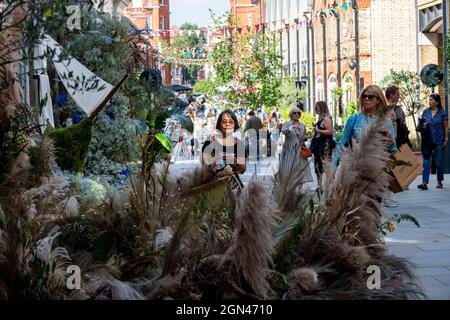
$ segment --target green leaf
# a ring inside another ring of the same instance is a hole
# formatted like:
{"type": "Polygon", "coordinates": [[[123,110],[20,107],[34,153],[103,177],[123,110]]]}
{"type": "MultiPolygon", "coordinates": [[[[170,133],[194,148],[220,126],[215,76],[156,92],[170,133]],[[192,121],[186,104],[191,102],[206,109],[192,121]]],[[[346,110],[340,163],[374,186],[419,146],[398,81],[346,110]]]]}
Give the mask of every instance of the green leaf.
{"type": "Polygon", "coordinates": [[[171,152],[173,147],[172,146],[172,141],[169,136],[166,135],[161,133],[156,133],[155,136],[156,140],[169,152],[171,152]]]}

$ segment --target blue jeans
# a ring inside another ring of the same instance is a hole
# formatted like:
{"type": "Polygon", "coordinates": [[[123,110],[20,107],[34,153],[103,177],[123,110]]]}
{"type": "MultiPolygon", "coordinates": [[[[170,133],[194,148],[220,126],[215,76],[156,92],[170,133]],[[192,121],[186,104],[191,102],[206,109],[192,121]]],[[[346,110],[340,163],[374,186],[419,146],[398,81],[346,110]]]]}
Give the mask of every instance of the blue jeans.
{"type": "MultiPolygon", "coordinates": [[[[443,149],[442,145],[438,145],[432,144],[431,147],[434,154],[437,173],[437,180],[439,181],[443,181],[444,179],[443,168],[443,149]]],[[[429,179],[431,166],[431,157],[427,158],[429,159],[424,159],[423,162],[423,181],[424,185],[429,183],[429,179]]]]}

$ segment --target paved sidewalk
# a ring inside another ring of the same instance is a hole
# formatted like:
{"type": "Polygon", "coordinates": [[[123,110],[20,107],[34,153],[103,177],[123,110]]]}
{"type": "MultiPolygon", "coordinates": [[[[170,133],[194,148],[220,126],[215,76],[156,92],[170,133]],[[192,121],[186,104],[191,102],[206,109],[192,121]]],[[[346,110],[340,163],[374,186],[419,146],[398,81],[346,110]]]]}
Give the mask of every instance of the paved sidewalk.
{"type": "MultiPolygon", "coordinates": [[[[421,175],[412,183],[409,190],[394,195],[393,198],[399,201],[400,205],[395,208],[386,208],[387,215],[407,213],[415,217],[422,227],[418,228],[408,221],[401,222],[395,232],[387,234],[385,239],[389,252],[398,256],[407,258],[417,267],[416,272],[419,282],[429,299],[450,299],[450,175],[445,175],[444,189],[436,189],[436,176],[432,174],[428,191],[417,190],[417,185],[421,183],[421,175]]],[[[263,179],[269,179],[277,167],[277,159],[264,159],[255,167],[255,161],[249,161],[246,172],[242,177],[244,183],[249,181],[254,174],[263,179]]],[[[171,165],[171,170],[185,170],[200,166],[199,160],[193,160],[181,161],[171,165]]],[[[312,189],[316,187],[315,181],[304,186],[312,189]]]]}
{"type": "Polygon", "coordinates": [[[417,266],[416,273],[425,292],[429,299],[450,299],[450,175],[445,175],[444,189],[436,189],[436,174],[430,177],[429,191],[424,191],[417,189],[417,185],[421,183],[421,175],[410,186],[410,190],[395,194],[393,198],[399,201],[400,205],[395,208],[386,208],[388,215],[407,213],[415,217],[421,226],[420,228],[407,221],[400,222],[396,231],[387,235],[385,239],[390,252],[398,256],[405,257],[417,266]]]}

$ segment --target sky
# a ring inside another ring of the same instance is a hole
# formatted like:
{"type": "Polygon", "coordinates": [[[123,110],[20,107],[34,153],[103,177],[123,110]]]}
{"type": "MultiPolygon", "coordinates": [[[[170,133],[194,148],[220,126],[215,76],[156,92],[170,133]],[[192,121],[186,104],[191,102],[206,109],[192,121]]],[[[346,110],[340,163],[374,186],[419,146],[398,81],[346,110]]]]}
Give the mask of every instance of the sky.
{"type": "Polygon", "coordinates": [[[224,13],[229,10],[229,0],[170,0],[170,25],[177,25],[179,26],[185,22],[196,23],[199,27],[203,27],[207,26],[210,16],[208,8],[212,9],[215,14],[220,15],[224,13]]]}

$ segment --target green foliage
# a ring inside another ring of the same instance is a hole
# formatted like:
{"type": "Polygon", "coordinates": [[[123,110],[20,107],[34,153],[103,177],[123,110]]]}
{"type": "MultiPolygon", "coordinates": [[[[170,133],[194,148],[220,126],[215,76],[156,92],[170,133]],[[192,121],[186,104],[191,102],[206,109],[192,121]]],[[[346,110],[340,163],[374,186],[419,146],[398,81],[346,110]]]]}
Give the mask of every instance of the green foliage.
{"type": "Polygon", "coordinates": [[[49,137],[53,139],[55,147],[55,154],[57,163],[62,169],[72,171],[83,172],[86,156],[89,150],[90,143],[92,139],[92,120],[85,119],[79,123],[68,127],[55,129],[51,128],[48,128],[45,133],[49,137]]]}
{"type": "Polygon", "coordinates": [[[396,225],[400,224],[400,222],[404,221],[408,221],[420,228],[420,225],[416,219],[416,218],[408,214],[394,214],[394,215],[382,224],[381,224],[379,228],[380,232],[384,235],[388,233],[385,231],[392,232],[396,230],[396,225]]]}
{"type": "Polygon", "coordinates": [[[173,92],[167,88],[163,87],[156,89],[151,87],[150,83],[141,79],[139,73],[132,73],[129,77],[123,88],[124,91],[129,100],[130,108],[131,106],[130,115],[133,117],[145,122],[149,114],[157,114],[164,111],[169,107],[174,104],[176,98],[173,92]]]}
{"type": "Polygon", "coordinates": [[[352,101],[348,103],[346,107],[346,121],[350,116],[351,115],[356,114],[358,111],[358,106],[356,101],[352,101]]]}
{"type": "Polygon", "coordinates": [[[264,34],[260,35],[254,34],[248,34],[234,35],[232,38],[226,37],[214,45],[210,56],[215,67],[215,81],[226,99],[232,104],[236,106],[241,106],[253,109],[260,107],[270,108],[278,105],[282,95],[280,91],[281,81],[278,73],[281,68],[281,58],[276,45],[272,38],[264,34]]]}
{"type": "MultiPolygon", "coordinates": [[[[399,101],[401,105],[405,107],[406,115],[412,117],[414,122],[414,127],[416,127],[418,115],[426,104],[430,91],[430,90],[421,84],[419,77],[415,72],[403,70],[398,71],[390,70],[390,73],[381,80],[381,85],[384,89],[390,85],[395,85],[399,87],[400,91],[400,97],[399,101]]],[[[416,135],[418,139],[418,134],[416,131],[416,135]]]]}
{"type": "Polygon", "coordinates": [[[71,31],[67,28],[52,29],[48,32],[69,52],[89,69],[100,77],[112,84],[118,83],[133,63],[133,51],[127,38],[129,35],[129,23],[124,19],[120,19],[107,14],[100,13],[93,9],[89,10],[89,6],[83,6],[81,14],[82,14],[81,30],[75,30],[71,31]]]}
{"type": "Polygon", "coordinates": [[[276,105],[280,108],[290,109],[296,107],[298,102],[306,102],[306,93],[303,89],[299,89],[295,84],[294,78],[285,77],[287,78],[283,78],[280,87],[281,99],[279,100],[279,104],[276,105]]]}
{"type": "Polygon", "coordinates": [[[32,172],[34,176],[38,177],[38,178],[50,176],[52,173],[51,166],[54,159],[54,148],[53,143],[50,138],[45,137],[41,141],[37,142],[35,146],[30,147],[28,151],[30,162],[33,168],[32,172]]]}
{"type": "Polygon", "coordinates": [[[306,126],[307,133],[310,134],[312,131],[313,126],[316,122],[316,117],[312,114],[308,112],[302,112],[300,121],[304,123],[306,126]]]}
{"type": "Polygon", "coordinates": [[[210,95],[214,95],[216,92],[216,83],[210,78],[202,80],[197,81],[197,82],[194,87],[193,90],[194,93],[202,93],[210,95]]]}
{"type": "Polygon", "coordinates": [[[410,138],[410,139],[412,146],[412,151],[419,152],[417,151],[421,151],[421,141],[415,137],[414,137],[410,138]]]}

